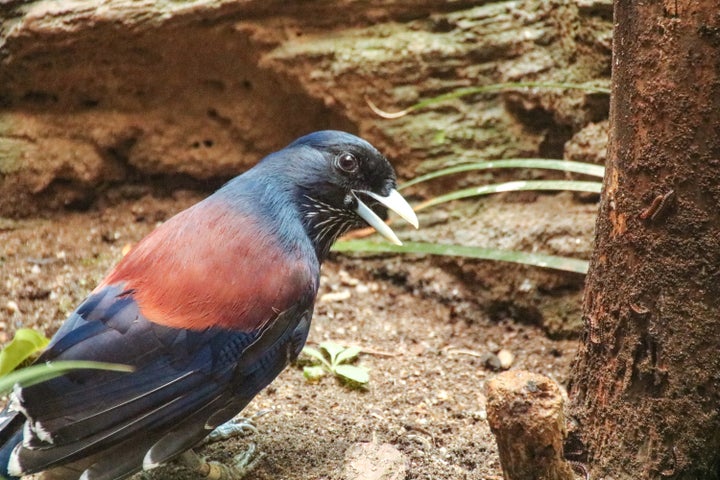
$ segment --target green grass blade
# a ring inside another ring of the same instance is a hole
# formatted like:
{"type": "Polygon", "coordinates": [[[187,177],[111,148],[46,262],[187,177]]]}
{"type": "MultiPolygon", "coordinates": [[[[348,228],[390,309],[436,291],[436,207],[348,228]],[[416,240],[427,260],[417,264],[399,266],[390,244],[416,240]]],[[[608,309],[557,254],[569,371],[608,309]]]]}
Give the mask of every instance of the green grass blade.
{"type": "Polygon", "coordinates": [[[534,181],[515,181],[469,188],[455,191],[430,199],[418,205],[414,208],[416,212],[429,207],[455,200],[476,196],[509,191],[542,190],[557,190],[580,191],[596,193],[600,193],[602,185],[600,182],[588,181],[560,180],[536,180],[534,181]]]}
{"type": "Polygon", "coordinates": [[[480,86],[461,88],[428,99],[422,100],[399,112],[386,112],[380,109],[368,100],[368,104],[375,113],[384,118],[399,118],[413,111],[418,110],[431,105],[466,96],[484,93],[530,87],[529,88],[567,89],[582,90],[594,93],[610,94],[610,89],[604,87],[600,87],[582,84],[555,82],[510,82],[480,86]]]}
{"type": "Polygon", "coordinates": [[[82,369],[97,369],[121,372],[132,372],[134,367],[111,363],[87,361],[59,361],[55,362],[35,365],[15,371],[0,377],[0,395],[10,391],[16,383],[22,386],[28,386],[63,375],[73,370],[82,369]]]}
{"type": "Polygon", "coordinates": [[[581,90],[596,93],[610,94],[610,89],[606,88],[581,84],[556,82],[510,82],[503,83],[463,88],[457,89],[448,93],[420,101],[410,107],[411,110],[416,110],[434,104],[471,95],[521,88],[536,88],[559,89],[565,90],[570,89],[581,90]]]}
{"type": "Polygon", "coordinates": [[[588,261],[572,258],[541,254],[480,247],[416,242],[406,242],[400,246],[388,243],[382,243],[369,240],[351,240],[347,241],[337,241],[332,249],[339,252],[395,253],[404,253],[457,256],[480,259],[512,262],[535,266],[585,274],[588,268],[588,261]]]}
{"type": "Polygon", "coordinates": [[[552,159],[530,158],[518,158],[516,159],[508,159],[477,162],[457,165],[428,173],[417,177],[399,186],[398,189],[403,189],[433,179],[444,176],[468,171],[504,168],[525,168],[559,170],[569,172],[584,174],[602,178],[605,170],[603,166],[580,162],[552,159]]]}

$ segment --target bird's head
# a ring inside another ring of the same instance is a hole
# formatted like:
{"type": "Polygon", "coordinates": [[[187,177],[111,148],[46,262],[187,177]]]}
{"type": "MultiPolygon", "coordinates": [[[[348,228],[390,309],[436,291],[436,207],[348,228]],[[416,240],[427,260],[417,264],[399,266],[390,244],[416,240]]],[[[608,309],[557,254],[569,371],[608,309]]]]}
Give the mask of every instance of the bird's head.
{"type": "Polygon", "coordinates": [[[298,200],[305,227],[319,252],[326,252],[336,238],[350,229],[368,224],[391,242],[400,245],[400,241],[392,230],[383,220],[387,215],[387,209],[391,210],[417,228],[418,220],[412,208],[396,190],[396,177],[393,168],[384,156],[368,142],[348,133],[336,131],[320,131],[299,138],[286,148],[285,152],[291,154],[290,164],[285,165],[298,189],[298,200]]]}

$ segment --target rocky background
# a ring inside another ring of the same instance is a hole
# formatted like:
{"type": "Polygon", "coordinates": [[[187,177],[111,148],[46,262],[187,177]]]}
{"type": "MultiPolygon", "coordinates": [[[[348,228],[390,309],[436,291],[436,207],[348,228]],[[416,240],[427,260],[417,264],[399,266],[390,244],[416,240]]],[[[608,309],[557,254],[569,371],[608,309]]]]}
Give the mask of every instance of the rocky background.
{"type": "Polygon", "coordinates": [[[83,209],[113,190],[131,194],[130,185],[158,188],[174,184],[209,190],[303,133],[324,128],[344,129],[367,138],[390,157],[405,179],[441,165],[492,158],[527,156],[592,158],[604,152],[605,124],[608,95],[577,90],[522,89],[511,93],[477,95],[438,104],[393,121],[381,118],[368,107],[367,99],[387,111],[396,111],[422,100],[463,87],[518,81],[570,82],[598,86],[609,86],[612,5],[610,0],[433,1],[429,0],[364,1],[354,0],[299,2],[256,0],[69,0],[11,1],[0,2],[0,216],[27,216],[61,208],[83,209]]]}

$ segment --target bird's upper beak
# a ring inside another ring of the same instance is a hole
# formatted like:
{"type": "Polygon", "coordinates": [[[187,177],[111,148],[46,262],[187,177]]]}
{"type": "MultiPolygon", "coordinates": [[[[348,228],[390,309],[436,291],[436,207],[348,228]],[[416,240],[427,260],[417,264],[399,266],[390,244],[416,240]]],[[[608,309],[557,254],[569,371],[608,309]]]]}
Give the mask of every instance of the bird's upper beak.
{"type": "MultiPolygon", "coordinates": [[[[411,206],[407,202],[394,188],[387,196],[382,196],[370,191],[362,190],[358,192],[369,196],[397,214],[417,229],[419,225],[417,217],[411,206]]],[[[357,205],[356,212],[371,226],[384,237],[391,242],[397,245],[402,245],[402,243],[390,227],[353,192],[357,201],[357,205]]]]}

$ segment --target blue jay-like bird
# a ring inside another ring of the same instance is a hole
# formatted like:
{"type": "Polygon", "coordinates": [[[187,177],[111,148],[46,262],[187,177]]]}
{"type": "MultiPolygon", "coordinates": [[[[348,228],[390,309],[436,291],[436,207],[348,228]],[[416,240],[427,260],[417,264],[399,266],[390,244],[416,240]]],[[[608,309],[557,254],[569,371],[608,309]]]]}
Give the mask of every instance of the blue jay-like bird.
{"type": "Polygon", "coordinates": [[[417,228],[416,214],[396,190],[396,176],[390,164],[373,146],[358,137],[338,131],[321,131],[302,137],[234,179],[206,199],[166,221],[136,245],[67,319],[36,363],[61,360],[89,360],[132,365],[133,373],[81,369],[50,381],[14,390],[8,407],[0,415],[0,475],[10,478],[59,468],[87,480],[118,479],[172,460],[204,439],[212,430],[233,418],[299,354],[307,337],[318,287],[320,266],[336,238],[351,228],[369,224],[392,242],[400,243],[393,232],[381,219],[389,208],[417,228]]]}

